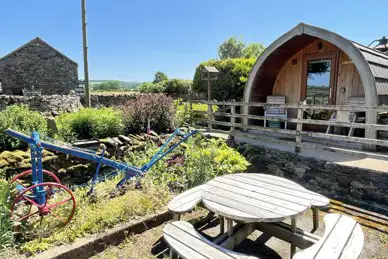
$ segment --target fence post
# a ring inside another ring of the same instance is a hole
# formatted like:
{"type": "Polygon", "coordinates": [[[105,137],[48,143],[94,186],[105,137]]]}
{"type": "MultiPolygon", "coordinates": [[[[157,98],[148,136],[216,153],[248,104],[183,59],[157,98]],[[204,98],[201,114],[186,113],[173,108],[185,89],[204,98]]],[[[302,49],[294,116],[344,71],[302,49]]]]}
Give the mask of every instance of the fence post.
{"type": "Polygon", "coordinates": [[[235,106],[234,102],[235,104],[235,99],[232,99],[231,111],[231,115],[230,122],[232,125],[230,128],[230,133],[229,137],[230,139],[234,139],[235,129],[235,106]]]}
{"type": "Polygon", "coordinates": [[[208,103],[208,130],[212,130],[212,124],[211,122],[213,118],[212,113],[212,105],[208,103]]]}
{"type": "Polygon", "coordinates": [[[295,148],[295,152],[300,153],[301,151],[301,146],[302,138],[301,134],[303,126],[303,123],[299,121],[303,119],[303,107],[304,103],[303,102],[299,102],[298,105],[297,119],[299,120],[297,124],[296,131],[295,141],[296,143],[295,148]]]}
{"type": "Polygon", "coordinates": [[[248,132],[248,127],[247,129],[249,119],[248,119],[247,115],[249,114],[249,108],[248,103],[244,103],[242,107],[242,116],[243,114],[242,119],[242,131],[246,132],[247,130],[248,132]]]}

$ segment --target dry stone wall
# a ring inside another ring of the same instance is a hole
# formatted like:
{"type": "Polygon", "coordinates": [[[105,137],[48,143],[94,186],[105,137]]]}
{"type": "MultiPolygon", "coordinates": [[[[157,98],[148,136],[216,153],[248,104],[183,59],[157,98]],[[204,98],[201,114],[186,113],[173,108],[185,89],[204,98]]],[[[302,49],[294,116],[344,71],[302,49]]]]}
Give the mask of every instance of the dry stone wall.
{"type": "MultiPolygon", "coordinates": [[[[92,94],[91,97],[92,106],[95,108],[106,107],[112,107],[124,105],[126,103],[130,101],[136,100],[137,97],[143,95],[138,93],[137,93],[113,94],[106,93],[108,94],[92,94]]],[[[83,102],[84,104],[84,99],[83,102]]]]}
{"type": "Polygon", "coordinates": [[[79,96],[71,95],[46,95],[28,97],[24,96],[4,95],[0,95],[0,111],[5,109],[8,106],[18,104],[24,104],[29,106],[31,110],[37,111],[45,115],[57,115],[63,112],[73,112],[79,110],[82,106],[79,96]]]}
{"type": "Polygon", "coordinates": [[[382,172],[340,165],[312,158],[304,157],[294,153],[276,150],[264,147],[258,147],[247,144],[234,144],[241,153],[252,163],[251,172],[262,172],[287,178],[300,184],[308,189],[318,192],[328,197],[376,211],[384,214],[388,214],[388,174],[382,172]]]}

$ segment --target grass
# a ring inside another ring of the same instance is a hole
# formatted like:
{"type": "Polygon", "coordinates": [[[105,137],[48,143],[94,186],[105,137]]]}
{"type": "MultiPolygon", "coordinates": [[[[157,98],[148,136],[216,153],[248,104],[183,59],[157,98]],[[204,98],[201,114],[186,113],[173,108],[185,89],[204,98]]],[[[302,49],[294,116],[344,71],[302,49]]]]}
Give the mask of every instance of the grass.
{"type": "Polygon", "coordinates": [[[157,187],[145,180],[142,181],[143,190],[138,190],[130,188],[125,193],[114,198],[110,197],[120,177],[116,178],[97,185],[94,193],[91,197],[86,195],[87,189],[84,188],[73,191],[77,202],[77,208],[76,213],[70,223],[64,227],[60,228],[50,217],[45,217],[42,223],[34,225],[29,231],[34,236],[31,236],[32,240],[21,245],[21,251],[30,254],[35,254],[56,245],[64,244],[73,242],[78,238],[112,227],[122,222],[126,222],[131,219],[136,219],[145,215],[154,213],[166,205],[170,197],[169,191],[161,186],[157,187]]]}
{"type": "MultiPolygon", "coordinates": [[[[163,235],[163,228],[166,224],[162,224],[162,225],[149,230],[141,234],[128,236],[122,243],[117,246],[111,246],[109,247],[101,253],[96,255],[91,258],[96,259],[112,259],[125,258],[136,259],[140,258],[144,259],[163,258],[168,258],[169,252],[167,244],[164,241],[162,237],[163,235]]],[[[184,214],[182,220],[188,221],[192,221],[199,218],[206,215],[206,210],[199,209],[189,214],[184,214]]]]}

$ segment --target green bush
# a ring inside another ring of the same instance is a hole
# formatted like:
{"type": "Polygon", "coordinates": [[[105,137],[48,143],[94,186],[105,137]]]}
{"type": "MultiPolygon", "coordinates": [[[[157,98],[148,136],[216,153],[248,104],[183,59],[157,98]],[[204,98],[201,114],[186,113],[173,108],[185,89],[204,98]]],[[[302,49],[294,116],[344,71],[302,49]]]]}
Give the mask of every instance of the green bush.
{"type": "MultiPolygon", "coordinates": [[[[205,123],[200,119],[205,119],[207,118],[207,114],[199,113],[195,111],[206,112],[208,108],[209,107],[205,104],[194,103],[190,107],[190,103],[186,103],[181,100],[183,99],[176,99],[175,101],[174,99],[174,104],[176,111],[174,120],[174,124],[176,127],[180,127],[185,125],[187,123],[190,125],[200,124],[205,123]]],[[[218,109],[218,106],[214,105],[213,106],[212,108],[215,113],[218,109]]]]}
{"type": "Polygon", "coordinates": [[[40,114],[38,112],[32,111],[25,105],[13,105],[7,107],[4,111],[0,112],[0,149],[3,150],[27,147],[27,144],[16,138],[6,135],[4,132],[5,129],[10,128],[21,132],[25,134],[30,135],[33,130],[35,130],[39,132],[41,136],[47,135],[47,124],[45,118],[40,114]]]}
{"type": "Polygon", "coordinates": [[[165,90],[166,85],[165,84],[163,80],[162,82],[156,83],[152,83],[148,82],[144,83],[139,86],[139,92],[144,93],[163,93],[165,90]]]}
{"type": "Polygon", "coordinates": [[[88,108],[84,108],[77,112],[71,113],[66,113],[61,115],[56,119],[58,130],[57,138],[67,141],[73,141],[77,139],[105,138],[107,137],[116,136],[123,133],[124,126],[122,120],[122,114],[120,110],[109,108],[102,108],[98,109],[88,108]]]}
{"type": "Polygon", "coordinates": [[[165,80],[158,82],[152,82],[154,83],[147,82],[140,85],[139,90],[140,92],[145,93],[156,93],[177,94],[188,94],[193,82],[191,80],[175,79],[168,79],[170,80],[165,80]]]}
{"type": "MultiPolygon", "coordinates": [[[[112,179],[97,184],[94,189],[93,195],[89,196],[87,194],[89,187],[79,188],[73,191],[77,204],[77,208],[74,216],[71,222],[63,227],[55,220],[49,216],[43,218],[42,222],[32,225],[28,233],[33,239],[21,245],[21,251],[34,254],[38,252],[46,250],[55,245],[65,244],[74,242],[78,238],[113,227],[119,223],[154,213],[167,204],[171,197],[169,192],[166,186],[156,186],[151,183],[142,181],[142,190],[137,190],[130,186],[123,195],[119,195],[114,191],[117,183],[124,176],[120,175],[112,179]],[[112,198],[111,194],[118,195],[112,198]]],[[[58,215],[64,217],[69,214],[62,214],[58,215]]],[[[59,196],[57,200],[62,200],[59,196]]]]}
{"type": "Polygon", "coordinates": [[[168,94],[188,94],[190,89],[191,89],[193,83],[192,80],[173,79],[166,81],[166,86],[164,92],[168,94]]]}
{"type": "MultiPolygon", "coordinates": [[[[229,147],[223,139],[207,139],[200,134],[192,136],[185,144],[180,146],[171,154],[166,157],[163,162],[156,163],[145,176],[150,179],[154,184],[159,185],[178,186],[179,189],[188,189],[207,182],[217,176],[241,172],[245,171],[249,164],[245,158],[238,152],[234,149],[229,147]],[[180,154],[184,155],[184,162],[182,166],[169,166],[165,161],[180,154]]],[[[147,147],[145,151],[139,151],[134,154],[130,154],[125,158],[127,163],[139,166],[144,165],[155,152],[159,148],[153,143],[147,147]]]]}
{"type": "Polygon", "coordinates": [[[204,93],[207,92],[207,82],[202,80],[201,79],[201,72],[204,66],[214,66],[219,70],[218,79],[211,82],[212,98],[219,101],[224,100],[229,100],[233,99],[240,100],[242,99],[245,86],[248,79],[249,74],[254,65],[256,59],[254,58],[247,59],[241,58],[236,59],[216,60],[211,60],[203,63],[198,66],[195,73],[193,83],[193,91],[200,93],[204,93]]]}
{"type": "Polygon", "coordinates": [[[12,230],[13,225],[11,220],[10,219],[10,209],[9,211],[10,206],[9,195],[10,195],[9,190],[9,186],[8,182],[3,179],[0,179],[0,251],[1,251],[6,248],[12,246],[14,242],[14,236],[12,230]]]}
{"type": "Polygon", "coordinates": [[[135,100],[128,103],[122,106],[123,113],[124,117],[124,122],[126,129],[128,133],[142,133],[146,132],[147,126],[147,121],[150,120],[150,125],[152,130],[159,133],[165,132],[171,130],[173,127],[175,108],[172,104],[172,100],[171,98],[161,94],[149,94],[140,96],[135,100]]]}

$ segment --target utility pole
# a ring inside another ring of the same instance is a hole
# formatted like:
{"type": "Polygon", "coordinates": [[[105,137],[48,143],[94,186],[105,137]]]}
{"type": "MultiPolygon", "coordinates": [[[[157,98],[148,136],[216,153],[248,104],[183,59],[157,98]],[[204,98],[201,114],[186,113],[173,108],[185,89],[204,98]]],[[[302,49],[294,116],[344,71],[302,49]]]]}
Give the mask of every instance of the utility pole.
{"type": "Polygon", "coordinates": [[[89,83],[88,62],[88,56],[87,35],[87,31],[86,24],[87,26],[86,19],[86,0],[81,0],[82,21],[82,27],[83,45],[83,49],[84,69],[85,91],[85,99],[86,107],[90,108],[91,107],[90,88],[89,83]]]}

